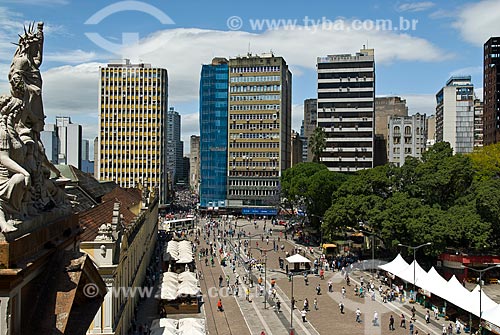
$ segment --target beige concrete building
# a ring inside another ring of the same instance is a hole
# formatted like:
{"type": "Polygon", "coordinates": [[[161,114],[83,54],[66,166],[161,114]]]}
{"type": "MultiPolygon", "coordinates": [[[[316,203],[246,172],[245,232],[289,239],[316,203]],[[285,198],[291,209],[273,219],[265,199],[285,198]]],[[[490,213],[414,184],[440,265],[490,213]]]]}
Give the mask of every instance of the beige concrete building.
{"type": "Polygon", "coordinates": [[[374,155],[375,165],[377,166],[386,164],[389,160],[390,154],[388,134],[389,132],[389,120],[391,116],[399,116],[403,117],[408,115],[408,108],[405,100],[397,96],[392,97],[375,97],[375,130],[376,142],[374,155]]]}
{"type": "Polygon", "coordinates": [[[190,161],[190,165],[189,172],[190,170],[189,182],[191,190],[192,190],[198,194],[199,193],[200,177],[200,136],[192,135],[190,139],[190,153],[189,157],[190,161]]]}
{"type": "Polygon", "coordinates": [[[127,188],[136,187],[139,183],[148,188],[151,193],[158,187],[160,204],[167,204],[166,150],[167,146],[166,127],[168,84],[167,69],[154,68],[149,64],[131,64],[128,59],[122,62],[112,63],[100,68],[99,94],[99,142],[98,159],[96,175],[100,181],[115,181],[119,186],[127,188]]]}
{"type": "Polygon", "coordinates": [[[436,116],[434,115],[430,115],[432,116],[427,117],[427,140],[426,149],[428,149],[436,143],[436,116]]]}
{"type": "Polygon", "coordinates": [[[227,191],[228,207],[237,208],[252,207],[257,206],[274,207],[281,173],[291,165],[291,96],[292,76],[284,59],[270,54],[254,55],[250,55],[233,58],[229,62],[228,154],[228,186],[227,191]]]}
{"type": "Polygon", "coordinates": [[[80,213],[80,222],[85,228],[79,248],[90,257],[97,268],[107,287],[107,291],[102,304],[87,332],[89,334],[109,335],[116,334],[128,334],[134,317],[135,309],[140,300],[140,292],[145,295],[154,294],[153,288],[141,288],[146,276],[146,271],[154,251],[157,238],[158,206],[158,200],[156,196],[150,198],[137,189],[125,189],[117,187],[102,198],[102,202],[89,210],[80,213]]]}
{"type": "Polygon", "coordinates": [[[299,133],[296,132],[292,130],[292,146],[291,165],[292,167],[297,164],[302,162],[303,152],[302,153],[303,145],[302,140],[299,133]]]}
{"type": "Polygon", "coordinates": [[[403,166],[407,157],[413,157],[420,158],[426,147],[427,133],[426,124],[426,115],[418,113],[410,116],[389,116],[389,122],[388,126],[389,130],[388,141],[389,148],[388,157],[389,162],[399,167],[403,166]]]}
{"type": "Polygon", "coordinates": [[[313,133],[317,126],[317,99],[305,99],[304,102],[304,111],[303,132],[303,136],[306,140],[303,144],[303,150],[307,152],[307,156],[306,161],[311,163],[313,157],[311,149],[308,144],[308,140],[313,133]]]}

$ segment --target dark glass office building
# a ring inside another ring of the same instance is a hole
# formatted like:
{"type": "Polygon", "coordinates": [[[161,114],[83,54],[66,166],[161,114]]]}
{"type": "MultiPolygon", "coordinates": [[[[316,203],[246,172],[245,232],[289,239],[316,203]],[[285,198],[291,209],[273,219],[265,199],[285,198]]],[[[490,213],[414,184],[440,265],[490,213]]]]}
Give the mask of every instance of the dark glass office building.
{"type": "Polygon", "coordinates": [[[228,61],[223,58],[214,58],[211,64],[202,65],[200,84],[200,159],[201,164],[200,173],[200,207],[210,209],[226,207],[227,173],[227,152],[228,130],[228,61]]]}

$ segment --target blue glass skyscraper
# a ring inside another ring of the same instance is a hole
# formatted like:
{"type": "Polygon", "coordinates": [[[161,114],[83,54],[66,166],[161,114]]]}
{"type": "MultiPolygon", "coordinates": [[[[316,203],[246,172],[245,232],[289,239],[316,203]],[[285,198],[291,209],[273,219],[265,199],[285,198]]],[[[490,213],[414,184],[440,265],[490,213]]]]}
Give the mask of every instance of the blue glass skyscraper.
{"type": "Polygon", "coordinates": [[[223,58],[214,58],[211,64],[202,65],[200,84],[200,159],[201,163],[200,174],[200,208],[226,207],[227,173],[228,110],[228,79],[229,75],[228,66],[228,61],[223,58]]]}

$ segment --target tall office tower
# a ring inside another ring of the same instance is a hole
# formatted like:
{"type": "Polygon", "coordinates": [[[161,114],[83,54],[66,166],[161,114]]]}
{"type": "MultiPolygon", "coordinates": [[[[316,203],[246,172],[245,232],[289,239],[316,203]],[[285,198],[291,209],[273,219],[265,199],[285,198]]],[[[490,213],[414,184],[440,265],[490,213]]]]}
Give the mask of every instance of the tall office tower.
{"type": "Polygon", "coordinates": [[[426,150],[427,130],[426,114],[421,115],[417,113],[417,114],[410,116],[389,116],[388,128],[389,130],[388,138],[389,150],[388,154],[389,162],[399,167],[403,165],[407,156],[421,158],[421,154],[426,150]]]}
{"type": "Polygon", "coordinates": [[[484,45],[483,94],[484,112],[483,110],[484,126],[484,145],[500,142],[500,37],[491,37],[484,45]]]}
{"type": "Polygon", "coordinates": [[[436,142],[440,142],[444,141],[449,142],[455,153],[467,153],[472,152],[474,141],[474,91],[470,76],[456,76],[449,79],[446,84],[436,95],[437,106],[436,109],[436,142]]]}
{"type": "Polygon", "coordinates": [[[304,153],[307,157],[305,161],[312,162],[313,155],[311,149],[308,144],[308,139],[310,138],[317,126],[317,99],[304,99],[304,111],[303,126],[304,132],[302,136],[306,139],[304,146],[305,153],[304,153]]]}
{"type": "Polygon", "coordinates": [[[77,124],[73,124],[70,117],[58,116],[56,118],[56,128],[58,139],[58,153],[57,160],[58,164],[68,165],[72,165],[81,170],[81,164],[82,126],[77,124]]]}
{"type": "Polygon", "coordinates": [[[96,173],[100,180],[112,180],[122,187],[134,187],[140,183],[151,192],[158,187],[160,205],[167,203],[166,164],[165,152],[167,147],[166,138],[166,122],[168,90],[168,81],[167,70],[162,68],[154,68],[149,64],[132,64],[128,59],[121,62],[116,62],[100,68],[99,97],[99,151],[97,169],[96,173]]]}
{"type": "Polygon", "coordinates": [[[308,148],[307,139],[304,134],[305,133],[304,120],[302,120],[301,123],[300,134],[300,138],[302,142],[302,162],[307,162],[307,158],[308,148]]]}
{"type": "Polygon", "coordinates": [[[291,166],[291,98],[292,76],[284,59],[270,53],[261,55],[249,55],[230,59],[229,66],[229,80],[228,181],[228,206],[235,208],[246,208],[247,213],[263,213],[253,206],[263,206],[270,210],[276,206],[279,181],[282,172],[291,166]]]}
{"type": "Polygon", "coordinates": [[[58,142],[57,129],[55,124],[45,124],[44,130],[40,132],[40,138],[43,144],[45,149],[45,153],[49,161],[54,164],[58,164],[58,159],[59,146],[58,142]]]}
{"type": "Polygon", "coordinates": [[[97,135],[94,139],[93,144],[94,152],[93,156],[94,172],[94,178],[98,180],[99,180],[99,176],[98,172],[99,172],[98,166],[99,162],[99,138],[97,135]]]}
{"type": "Polygon", "coordinates": [[[292,167],[297,164],[302,162],[303,156],[303,145],[302,140],[299,133],[296,132],[292,130],[291,142],[291,165],[292,167]]]}
{"type": "Polygon", "coordinates": [[[210,64],[206,64],[202,66],[200,81],[199,99],[200,103],[200,115],[199,119],[200,129],[200,207],[205,208],[226,207],[227,191],[227,163],[228,119],[228,85],[229,79],[228,64],[228,60],[224,58],[214,58],[210,64]]]}
{"type": "Polygon", "coordinates": [[[192,191],[199,193],[200,171],[200,136],[195,135],[191,135],[190,140],[190,157],[189,155],[190,160],[189,169],[190,173],[189,180],[189,184],[192,191]]]}
{"type": "Polygon", "coordinates": [[[434,115],[430,115],[427,119],[427,139],[426,148],[427,150],[436,143],[436,116],[434,115]]]}
{"type": "Polygon", "coordinates": [[[388,161],[389,144],[388,139],[388,122],[390,116],[408,116],[408,108],[405,100],[397,96],[393,96],[389,97],[375,97],[375,137],[374,166],[385,165],[388,161]]]}
{"type": "Polygon", "coordinates": [[[89,161],[89,141],[88,139],[84,139],[82,140],[82,144],[81,159],[84,160],[89,161]]]}
{"type": "Polygon", "coordinates": [[[181,121],[180,114],[176,111],[175,111],[174,107],[170,107],[167,113],[167,149],[166,153],[167,171],[171,177],[171,181],[175,184],[179,179],[179,175],[181,174],[183,163],[183,143],[181,140],[181,121]]]}
{"type": "Polygon", "coordinates": [[[81,162],[81,166],[80,170],[87,173],[92,174],[94,174],[94,161],[90,159],[89,151],[90,147],[90,142],[88,139],[84,139],[83,141],[82,139],[82,147],[81,162]]]}
{"type": "Polygon", "coordinates": [[[483,102],[478,99],[475,99],[474,102],[474,147],[481,147],[483,146],[484,136],[484,124],[483,111],[484,109],[483,102]]]}
{"type": "Polygon", "coordinates": [[[318,57],[317,62],[318,84],[318,116],[317,125],[325,130],[326,137],[326,147],[321,156],[321,162],[333,171],[352,172],[373,167],[374,135],[375,81],[375,62],[373,49],[362,49],[354,55],[347,54],[331,55],[324,57],[318,57]]]}

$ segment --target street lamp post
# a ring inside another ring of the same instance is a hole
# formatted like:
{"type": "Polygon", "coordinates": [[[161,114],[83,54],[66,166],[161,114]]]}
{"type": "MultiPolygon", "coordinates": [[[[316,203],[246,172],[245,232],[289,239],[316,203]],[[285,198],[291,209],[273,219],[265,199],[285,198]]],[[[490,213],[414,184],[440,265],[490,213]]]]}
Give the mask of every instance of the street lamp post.
{"type": "Polygon", "coordinates": [[[405,245],[400,243],[399,242],[398,246],[403,247],[407,247],[413,249],[413,254],[414,258],[413,265],[414,263],[413,270],[413,275],[414,273],[413,282],[413,293],[415,296],[416,299],[416,250],[422,247],[431,245],[432,243],[433,242],[429,242],[414,247],[414,246],[405,245]]]}
{"type": "Polygon", "coordinates": [[[463,265],[462,264],[462,268],[465,268],[479,273],[479,319],[480,317],[479,324],[479,334],[482,335],[482,274],[485,272],[494,268],[499,268],[500,264],[496,264],[498,265],[491,266],[487,268],[483,269],[477,269],[463,265]]]}
{"type": "Polygon", "coordinates": [[[291,280],[291,306],[290,323],[290,334],[292,334],[294,333],[293,324],[293,317],[294,301],[293,284],[293,278],[294,276],[292,272],[290,272],[291,280]]]}
{"type": "Polygon", "coordinates": [[[264,309],[267,309],[267,252],[275,249],[267,249],[257,248],[259,247],[255,248],[259,250],[262,252],[264,252],[264,268],[265,272],[264,285],[264,309]]]}

